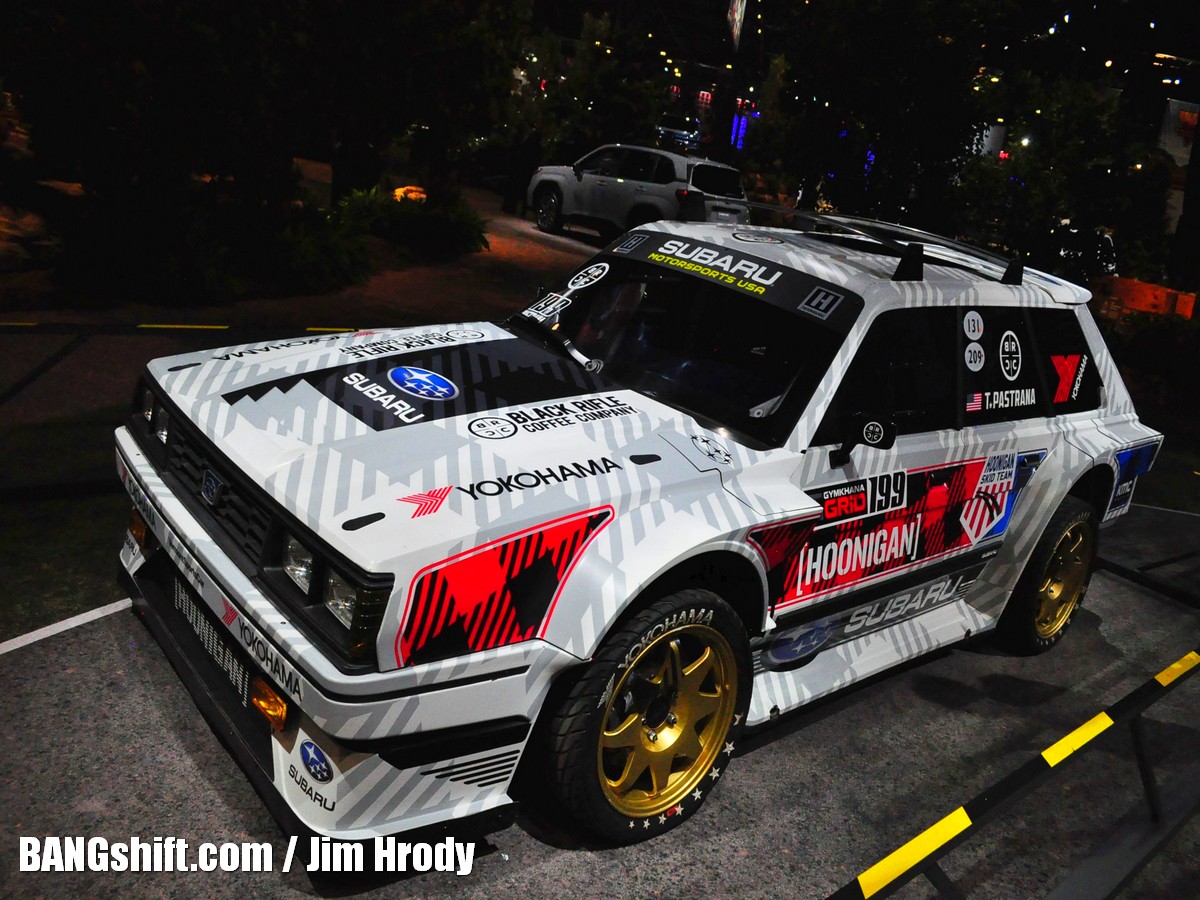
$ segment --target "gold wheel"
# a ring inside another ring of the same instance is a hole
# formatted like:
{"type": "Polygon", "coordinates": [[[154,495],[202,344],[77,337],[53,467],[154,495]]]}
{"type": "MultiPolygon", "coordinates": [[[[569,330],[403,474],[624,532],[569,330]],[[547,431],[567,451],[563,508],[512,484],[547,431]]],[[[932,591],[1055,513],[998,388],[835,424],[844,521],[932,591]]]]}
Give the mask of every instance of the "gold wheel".
{"type": "Polygon", "coordinates": [[[1037,595],[1038,605],[1035,626],[1038,638],[1051,639],[1065,627],[1086,589],[1094,547],[1093,531],[1082,522],[1076,522],[1061,535],[1046,565],[1037,595]]]}
{"type": "Polygon", "coordinates": [[[733,648],[721,633],[707,625],[688,625],[661,633],[640,650],[613,689],[602,718],[597,757],[599,781],[604,796],[619,813],[630,818],[664,814],[682,802],[712,770],[723,749],[723,742],[733,720],[737,698],[738,672],[733,648]]]}

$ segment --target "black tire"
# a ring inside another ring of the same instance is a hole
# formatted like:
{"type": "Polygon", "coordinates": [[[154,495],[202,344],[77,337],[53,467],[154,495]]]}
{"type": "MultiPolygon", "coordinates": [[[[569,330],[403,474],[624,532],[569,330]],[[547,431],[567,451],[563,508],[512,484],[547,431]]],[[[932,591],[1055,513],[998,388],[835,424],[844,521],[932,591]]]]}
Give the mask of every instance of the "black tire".
{"type": "Polygon", "coordinates": [[[676,827],[698,809],[729,763],[750,702],[752,667],[747,633],[738,615],[714,593],[686,589],[651,604],[608,637],[590,665],[560,705],[549,723],[551,782],[558,803],[580,828],[612,842],[626,844],[644,840],[676,827]]]}
{"type": "Polygon", "coordinates": [[[562,196],[559,190],[552,186],[544,186],[537,189],[534,199],[537,229],[547,233],[556,234],[562,231],[562,196]]]}
{"type": "Polygon", "coordinates": [[[1061,503],[1043,532],[1001,616],[997,629],[1000,640],[1010,651],[1025,655],[1037,654],[1048,650],[1061,640],[1084,597],[1090,581],[1098,540],[1097,513],[1090,504],[1069,495],[1061,503]]]}

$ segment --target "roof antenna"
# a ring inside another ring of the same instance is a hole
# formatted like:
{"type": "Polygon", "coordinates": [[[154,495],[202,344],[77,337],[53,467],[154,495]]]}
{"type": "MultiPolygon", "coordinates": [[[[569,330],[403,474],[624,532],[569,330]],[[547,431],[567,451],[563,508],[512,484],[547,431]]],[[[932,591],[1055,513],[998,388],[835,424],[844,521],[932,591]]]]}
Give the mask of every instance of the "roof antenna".
{"type": "Polygon", "coordinates": [[[904,249],[899,263],[892,277],[892,281],[923,281],[923,244],[918,242],[909,242],[904,249]]]}
{"type": "Polygon", "coordinates": [[[1000,283],[1007,285],[1018,285],[1022,284],[1023,278],[1023,263],[1019,256],[1015,256],[1008,265],[1001,279],[1000,283]]]}

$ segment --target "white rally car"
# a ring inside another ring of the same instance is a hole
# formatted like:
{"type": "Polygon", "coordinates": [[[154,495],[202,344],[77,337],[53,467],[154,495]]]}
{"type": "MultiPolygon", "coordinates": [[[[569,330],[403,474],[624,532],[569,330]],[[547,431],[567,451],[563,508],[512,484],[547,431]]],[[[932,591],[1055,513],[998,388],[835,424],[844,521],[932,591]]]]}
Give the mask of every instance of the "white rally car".
{"type": "Polygon", "coordinates": [[[149,363],[127,424],[116,432],[118,469],[134,508],[120,561],[135,604],[201,707],[285,826],[349,841],[426,827],[496,827],[511,820],[517,767],[532,766],[573,821],[612,842],[644,840],[694,814],[724,772],[741,731],[935,648],[993,629],[1016,652],[1038,652],[1059,640],[1086,591],[1101,524],[1127,511],[1137,478],[1151,467],[1162,436],[1140,423],[1078,287],[928,234],[828,215],[798,230],[659,223],[629,233],[509,322],[319,335],[181,355],[149,363]]]}

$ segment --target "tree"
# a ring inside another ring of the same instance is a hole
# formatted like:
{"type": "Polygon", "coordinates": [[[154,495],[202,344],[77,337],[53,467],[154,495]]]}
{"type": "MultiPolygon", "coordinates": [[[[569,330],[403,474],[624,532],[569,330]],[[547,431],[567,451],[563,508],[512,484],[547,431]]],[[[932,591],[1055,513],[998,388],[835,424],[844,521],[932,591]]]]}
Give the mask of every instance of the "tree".
{"type": "Polygon", "coordinates": [[[655,124],[667,97],[669,81],[646,42],[643,29],[618,27],[607,15],[584,15],[579,40],[565,39],[547,32],[530,41],[525,54],[524,81],[514,98],[516,118],[525,125],[538,128],[551,155],[570,162],[599,144],[616,141],[652,141],[655,124]]]}

